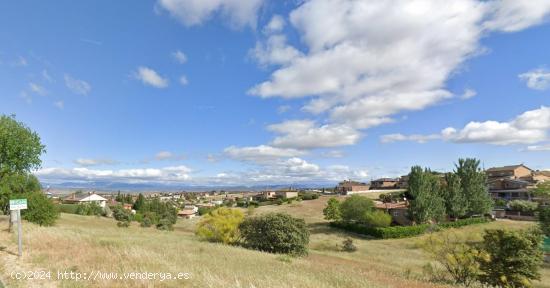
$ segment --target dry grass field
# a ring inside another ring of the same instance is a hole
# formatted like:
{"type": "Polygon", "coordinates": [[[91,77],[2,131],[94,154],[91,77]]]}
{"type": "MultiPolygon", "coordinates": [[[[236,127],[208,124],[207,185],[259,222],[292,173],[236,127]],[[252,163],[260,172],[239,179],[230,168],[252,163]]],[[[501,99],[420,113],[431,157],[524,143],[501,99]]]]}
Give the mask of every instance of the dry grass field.
{"type": "MultiPolygon", "coordinates": [[[[24,222],[24,256],[19,260],[14,254],[17,250],[14,234],[8,234],[4,229],[7,225],[7,217],[0,218],[0,278],[7,287],[319,287],[446,287],[427,282],[422,273],[422,268],[429,260],[419,247],[423,237],[393,240],[370,240],[363,237],[351,235],[329,228],[321,215],[327,196],[320,199],[278,206],[258,207],[254,213],[264,213],[274,211],[283,211],[306,220],[312,232],[309,256],[298,259],[227,246],[198,241],[193,233],[197,219],[179,220],[173,232],[165,232],[150,228],[141,228],[134,224],[129,228],[118,228],[112,219],[63,214],[55,227],[41,227],[24,222]],[[98,280],[92,281],[56,280],[58,270],[85,273],[95,271],[124,273],[133,272],[169,272],[175,275],[180,272],[191,273],[188,280],[143,281],[139,280],[98,280]],[[52,280],[34,280],[20,281],[9,279],[12,271],[52,271],[52,280]],[[358,249],[355,253],[340,252],[338,246],[347,237],[352,237],[358,249]]],[[[484,228],[507,227],[511,229],[525,228],[532,224],[525,222],[500,221],[462,228],[457,233],[480,234],[484,228]]],[[[537,287],[550,287],[550,273],[550,269],[545,269],[542,281],[536,283],[537,287]]]]}

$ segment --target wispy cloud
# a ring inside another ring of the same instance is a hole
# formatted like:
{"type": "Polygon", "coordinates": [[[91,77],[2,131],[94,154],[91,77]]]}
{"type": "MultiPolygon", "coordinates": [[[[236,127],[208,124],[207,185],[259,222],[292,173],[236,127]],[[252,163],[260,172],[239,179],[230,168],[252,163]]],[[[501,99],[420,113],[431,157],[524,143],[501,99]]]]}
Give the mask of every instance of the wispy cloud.
{"type": "Polygon", "coordinates": [[[91,158],[79,158],[74,160],[74,163],[81,166],[89,166],[104,165],[108,165],[117,164],[118,162],[112,159],[106,158],[99,158],[95,159],[91,158]]]}
{"type": "Polygon", "coordinates": [[[537,69],[518,75],[518,76],[522,81],[526,82],[527,87],[536,90],[547,90],[550,86],[550,71],[545,69],[537,69]]]}
{"type": "Polygon", "coordinates": [[[181,64],[183,64],[187,62],[187,58],[186,54],[179,50],[177,50],[171,54],[175,61],[181,64]]]}
{"type": "Polygon", "coordinates": [[[53,103],[55,107],[56,107],[61,110],[65,109],[64,108],[64,101],[57,101],[53,103]]]}
{"type": "Polygon", "coordinates": [[[30,91],[32,91],[34,93],[39,95],[44,96],[48,94],[47,90],[42,86],[33,82],[31,82],[28,84],[30,91]]]}
{"type": "Polygon", "coordinates": [[[90,84],[87,82],[83,80],[76,79],[65,73],[64,78],[66,87],[76,94],[85,95],[89,94],[92,88],[90,84]]]}
{"type": "Polygon", "coordinates": [[[80,41],[90,44],[96,45],[97,46],[101,46],[103,43],[100,41],[95,40],[86,38],[80,38],[80,41]]]}

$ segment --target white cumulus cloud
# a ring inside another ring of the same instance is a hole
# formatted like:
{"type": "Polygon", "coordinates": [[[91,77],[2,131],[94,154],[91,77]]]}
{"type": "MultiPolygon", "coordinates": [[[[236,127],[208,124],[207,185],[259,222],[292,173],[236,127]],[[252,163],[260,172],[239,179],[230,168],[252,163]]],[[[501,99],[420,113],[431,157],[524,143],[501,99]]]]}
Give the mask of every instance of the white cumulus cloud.
{"type": "Polygon", "coordinates": [[[137,70],[134,76],[135,76],[136,79],[141,80],[144,84],[152,86],[158,88],[166,88],[168,85],[168,79],[163,77],[154,70],[147,67],[142,66],[137,69],[137,70]]]}

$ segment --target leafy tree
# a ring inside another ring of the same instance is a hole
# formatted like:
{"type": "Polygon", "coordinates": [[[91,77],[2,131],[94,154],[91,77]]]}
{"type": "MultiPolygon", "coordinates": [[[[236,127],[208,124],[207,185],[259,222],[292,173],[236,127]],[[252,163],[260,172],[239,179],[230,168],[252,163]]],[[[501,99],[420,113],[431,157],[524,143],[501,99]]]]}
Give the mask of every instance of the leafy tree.
{"type": "Polygon", "coordinates": [[[173,224],[170,220],[166,218],[162,218],[156,226],[157,229],[162,230],[172,231],[173,229],[173,224]]]}
{"type": "Polygon", "coordinates": [[[363,221],[367,226],[372,227],[389,227],[392,221],[392,219],[391,215],[383,211],[377,210],[373,211],[369,211],[365,212],[364,219],[363,221]]]}
{"type": "Polygon", "coordinates": [[[532,190],[533,195],[543,201],[540,202],[549,202],[550,200],[550,181],[546,181],[537,184],[536,188],[532,190]]]}
{"type": "MultiPolygon", "coordinates": [[[[12,194],[41,190],[38,181],[34,182],[32,181],[37,178],[29,179],[24,179],[30,176],[30,171],[41,167],[41,162],[40,155],[45,152],[45,147],[41,142],[39,135],[26,126],[25,124],[16,120],[14,116],[8,116],[2,115],[0,118],[0,208],[5,214],[9,213],[9,199],[12,199],[12,194]],[[10,189],[17,185],[17,189],[10,189]],[[35,187],[30,187],[27,185],[35,185],[35,187]]],[[[12,221],[8,221],[10,226],[12,221]]]]}
{"type": "Polygon", "coordinates": [[[531,287],[531,281],[540,279],[540,274],[538,270],[543,261],[542,244],[543,239],[540,231],[533,230],[521,231],[513,231],[498,229],[485,230],[478,258],[481,273],[479,279],[482,283],[489,286],[504,287],[531,287]]]}
{"type": "Polygon", "coordinates": [[[141,193],[140,193],[137,198],[134,204],[133,205],[133,209],[137,211],[140,211],[144,206],[145,202],[145,198],[143,194],[141,193]]]}
{"type": "Polygon", "coordinates": [[[479,166],[480,162],[478,159],[470,158],[460,159],[455,166],[455,173],[460,177],[460,181],[462,192],[467,202],[467,215],[482,215],[490,212],[493,207],[493,202],[488,192],[486,175],[479,166]]]}
{"type": "Polygon", "coordinates": [[[479,253],[477,248],[467,243],[473,239],[462,239],[465,237],[453,232],[447,232],[430,235],[425,241],[422,246],[424,250],[430,254],[434,260],[438,262],[444,268],[446,273],[451,277],[455,284],[459,284],[464,286],[469,287],[476,282],[479,271],[479,264],[476,257],[479,253]]]}
{"type": "Polygon", "coordinates": [[[538,218],[539,222],[539,226],[542,232],[548,237],[550,237],[550,206],[542,207],[542,205],[539,209],[538,218]]]}
{"type": "Polygon", "coordinates": [[[340,208],[340,202],[335,198],[333,197],[328,200],[327,205],[323,210],[324,217],[326,220],[333,221],[340,221],[342,218],[340,208]]]}
{"type": "Polygon", "coordinates": [[[40,138],[38,134],[30,129],[23,123],[16,120],[14,116],[6,116],[4,115],[0,117],[0,179],[6,174],[19,173],[29,173],[31,170],[40,168],[41,164],[40,155],[45,152],[45,146],[41,144],[40,138]]]}
{"type": "Polygon", "coordinates": [[[447,173],[445,176],[445,184],[442,190],[444,196],[443,198],[445,202],[446,214],[455,219],[466,215],[468,202],[465,196],[462,192],[461,183],[461,179],[457,174],[453,173],[447,173]]]}
{"type": "Polygon", "coordinates": [[[345,199],[340,205],[341,216],[343,220],[349,222],[353,221],[358,222],[363,222],[365,213],[374,209],[374,202],[370,199],[366,197],[357,195],[353,195],[345,199]]]}
{"type": "Polygon", "coordinates": [[[417,223],[427,223],[431,221],[437,221],[444,217],[445,207],[443,198],[441,194],[441,187],[439,177],[435,175],[428,169],[423,170],[420,166],[415,166],[411,168],[408,183],[409,183],[408,192],[410,198],[409,213],[413,221],[417,223]]]}
{"type": "Polygon", "coordinates": [[[52,226],[59,217],[59,211],[57,206],[48,198],[40,191],[33,191],[25,193],[12,195],[15,198],[27,198],[28,208],[21,211],[22,218],[30,222],[35,223],[41,226],[52,226]]]}
{"type": "Polygon", "coordinates": [[[241,210],[222,207],[212,211],[201,219],[197,226],[196,235],[202,239],[212,242],[220,242],[226,244],[234,244],[240,239],[239,226],[245,217],[241,210]]]}
{"type": "Polygon", "coordinates": [[[124,203],[133,204],[133,199],[131,194],[126,194],[124,197],[124,203]]]}
{"type": "Polygon", "coordinates": [[[280,253],[298,255],[302,255],[307,254],[307,247],[310,235],[304,220],[295,218],[285,213],[269,213],[260,216],[252,217],[245,219],[239,227],[244,241],[244,246],[253,249],[273,253],[280,253]]]}

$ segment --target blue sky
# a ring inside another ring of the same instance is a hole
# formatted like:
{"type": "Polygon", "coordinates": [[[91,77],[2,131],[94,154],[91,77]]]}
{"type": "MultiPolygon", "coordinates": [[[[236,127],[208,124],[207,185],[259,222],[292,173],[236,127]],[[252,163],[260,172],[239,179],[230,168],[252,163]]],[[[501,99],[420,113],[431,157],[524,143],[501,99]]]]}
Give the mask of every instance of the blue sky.
{"type": "Polygon", "coordinates": [[[248,185],[332,182],[348,178],[367,181],[373,178],[406,174],[410,166],[417,164],[448,171],[459,157],[478,157],[488,166],[524,163],[535,169],[550,169],[550,60],[546,51],[550,51],[550,1],[354,1],[314,0],[305,1],[223,0],[208,1],[162,0],[158,1],[22,1],[0,4],[0,114],[13,114],[39,133],[47,149],[38,177],[47,182],[100,181],[194,185],[248,185]]]}

